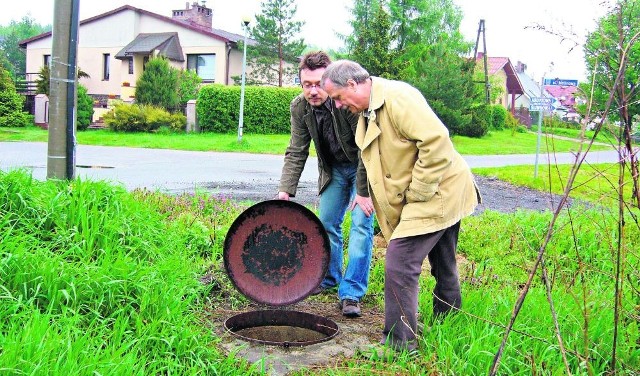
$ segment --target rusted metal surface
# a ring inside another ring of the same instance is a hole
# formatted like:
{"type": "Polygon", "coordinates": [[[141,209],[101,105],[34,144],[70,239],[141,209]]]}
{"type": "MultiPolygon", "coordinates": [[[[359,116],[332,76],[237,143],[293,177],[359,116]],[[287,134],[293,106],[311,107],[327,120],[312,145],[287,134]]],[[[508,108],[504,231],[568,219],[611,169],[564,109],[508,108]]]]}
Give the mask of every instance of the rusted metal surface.
{"type": "Polygon", "coordinates": [[[242,313],[227,319],[224,324],[225,329],[234,335],[244,340],[269,345],[274,345],[287,347],[296,346],[305,346],[330,340],[338,334],[339,330],[338,325],[333,321],[327,318],[313,314],[298,311],[280,310],[262,310],[242,313]]]}
{"type": "Polygon", "coordinates": [[[326,273],[329,261],[330,249],[328,237],[320,221],[312,211],[301,205],[291,201],[279,200],[270,200],[258,203],[245,210],[232,224],[225,239],[223,254],[225,269],[235,287],[247,297],[257,302],[273,306],[280,306],[292,304],[305,298],[320,284],[326,273]]]}

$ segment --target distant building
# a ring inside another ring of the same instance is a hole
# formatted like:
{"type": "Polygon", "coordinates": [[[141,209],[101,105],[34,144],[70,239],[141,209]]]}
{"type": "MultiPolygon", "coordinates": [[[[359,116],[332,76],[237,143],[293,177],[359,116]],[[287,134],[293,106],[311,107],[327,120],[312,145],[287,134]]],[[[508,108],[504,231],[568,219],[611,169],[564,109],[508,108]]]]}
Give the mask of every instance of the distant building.
{"type": "MultiPolygon", "coordinates": [[[[500,104],[514,113],[515,103],[517,96],[523,94],[524,90],[516,72],[509,58],[505,57],[487,57],[487,72],[490,77],[495,77],[500,82],[500,86],[503,90],[504,94],[497,99],[495,104],[500,104]]],[[[484,59],[484,53],[478,53],[476,60],[478,69],[483,69],[484,59]]]]}
{"type": "MultiPolygon", "coordinates": [[[[113,95],[126,99],[135,93],[135,83],[143,71],[145,62],[156,56],[164,56],[169,59],[171,65],[180,69],[194,69],[205,83],[233,84],[232,76],[240,76],[242,69],[242,51],[238,47],[244,36],[213,28],[213,10],[195,1],[191,4],[186,3],[186,9],[172,10],[172,17],[167,17],[141,9],[126,5],[105,13],[80,21],[78,44],[78,67],[91,76],[80,80],[90,94],[97,97],[113,95]]],[[[18,43],[26,52],[26,71],[35,74],[40,71],[41,67],[51,63],[52,33],[47,32],[18,43]]]]}
{"type": "Polygon", "coordinates": [[[554,114],[562,119],[562,120],[572,122],[580,122],[581,117],[577,112],[575,107],[577,103],[577,100],[575,95],[578,90],[578,87],[574,85],[545,85],[544,88],[555,100],[554,105],[555,105],[554,114]]]}
{"type": "Polygon", "coordinates": [[[546,98],[552,98],[550,94],[543,88],[541,88],[540,82],[537,82],[526,73],[527,66],[522,62],[518,61],[515,67],[515,70],[522,85],[523,89],[523,94],[516,97],[515,106],[515,115],[519,120],[520,122],[528,127],[531,125],[531,117],[529,109],[531,104],[531,98],[545,97],[546,98]]]}

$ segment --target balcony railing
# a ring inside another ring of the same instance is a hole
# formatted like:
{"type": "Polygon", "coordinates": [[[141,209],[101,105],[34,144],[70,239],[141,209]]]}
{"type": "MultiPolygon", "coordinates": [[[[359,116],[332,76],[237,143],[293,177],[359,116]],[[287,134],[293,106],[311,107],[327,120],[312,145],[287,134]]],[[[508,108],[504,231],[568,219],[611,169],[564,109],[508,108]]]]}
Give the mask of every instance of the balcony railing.
{"type": "Polygon", "coordinates": [[[36,94],[37,85],[36,81],[39,77],[39,73],[16,73],[16,77],[14,83],[16,88],[16,92],[22,95],[27,95],[27,96],[36,94]]]}

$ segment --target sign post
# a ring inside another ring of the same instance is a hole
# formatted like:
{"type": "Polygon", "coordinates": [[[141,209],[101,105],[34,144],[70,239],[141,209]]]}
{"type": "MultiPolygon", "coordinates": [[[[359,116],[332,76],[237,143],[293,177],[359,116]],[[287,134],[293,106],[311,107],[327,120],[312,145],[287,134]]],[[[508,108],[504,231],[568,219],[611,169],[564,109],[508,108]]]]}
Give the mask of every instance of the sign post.
{"type": "MultiPolygon", "coordinates": [[[[534,178],[537,178],[538,172],[538,162],[540,149],[541,137],[541,132],[542,118],[545,111],[550,111],[552,98],[540,97],[532,97],[529,109],[532,111],[539,111],[538,120],[538,129],[537,136],[536,151],[534,169],[534,178]]],[[[541,90],[542,92],[542,85],[541,90]]]]}

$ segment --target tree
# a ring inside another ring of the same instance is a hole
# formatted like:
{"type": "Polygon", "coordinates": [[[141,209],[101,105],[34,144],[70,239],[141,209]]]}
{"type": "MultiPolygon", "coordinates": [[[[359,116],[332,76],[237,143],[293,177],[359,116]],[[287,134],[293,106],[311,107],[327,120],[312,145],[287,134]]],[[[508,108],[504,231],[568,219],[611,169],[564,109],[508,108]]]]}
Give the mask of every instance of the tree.
{"type": "Polygon", "coordinates": [[[452,134],[456,134],[477,137],[484,136],[488,130],[488,126],[484,126],[482,121],[473,122],[472,112],[478,118],[478,111],[471,111],[475,108],[474,91],[473,74],[475,61],[462,58],[443,43],[435,43],[437,44],[413,46],[406,55],[411,57],[412,63],[404,69],[403,74],[413,85],[421,91],[434,110],[452,134]]]}
{"type": "Polygon", "coordinates": [[[634,118],[640,116],[640,0],[619,0],[611,11],[599,20],[596,30],[588,35],[584,49],[585,53],[585,62],[589,73],[587,83],[582,85],[582,89],[587,93],[594,92],[591,101],[593,111],[605,116],[610,116],[615,120],[619,120],[620,126],[619,140],[623,148],[624,154],[629,155],[630,161],[631,175],[634,179],[633,189],[636,205],[640,205],[640,184],[638,184],[638,161],[633,148],[631,136],[633,132],[634,118]],[[610,114],[609,108],[613,108],[610,114]]]}
{"type": "Polygon", "coordinates": [[[354,9],[355,18],[351,22],[354,32],[350,38],[347,38],[347,47],[350,52],[349,57],[354,60],[359,62],[371,75],[389,78],[396,78],[398,71],[394,52],[391,48],[391,22],[388,14],[378,0],[361,0],[355,2],[354,9]]]}
{"type": "Polygon", "coordinates": [[[93,115],[93,99],[89,94],[88,96],[87,88],[80,84],[77,84],[77,121],[76,126],[78,130],[86,130],[91,123],[93,115]]]}
{"type": "Polygon", "coordinates": [[[158,106],[170,111],[174,111],[178,109],[178,69],[171,67],[167,59],[163,57],[156,57],[151,59],[146,63],[144,71],[137,81],[135,97],[137,103],[158,106]]]}
{"type": "Polygon", "coordinates": [[[355,0],[351,25],[354,31],[346,40],[350,58],[361,62],[372,74],[396,78],[410,83],[419,89],[452,133],[479,137],[485,134],[488,127],[472,128],[472,115],[486,112],[477,110],[473,87],[473,74],[475,61],[465,58],[471,48],[471,43],[465,41],[459,30],[462,14],[459,8],[453,4],[452,0],[355,0]]]}
{"type": "Polygon", "coordinates": [[[43,33],[51,29],[51,25],[43,26],[36,23],[34,19],[27,15],[22,18],[20,23],[12,20],[8,26],[0,26],[0,49],[10,64],[8,68],[14,78],[16,73],[23,73],[26,68],[26,56],[23,50],[19,47],[18,43],[23,40],[43,33]]]}
{"type": "Polygon", "coordinates": [[[202,79],[198,76],[197,72],[193,69],[189,69],[185,70],[180,70],[178,73],[178,98],[180,106],[184,108],[189,100],[196,99],[202,79]]]}
{"type": "Polygon", "coordinates": [[[450,36],[450,40],[462,40],[462,36],[459,30],[462,14],[460,8],[454,5],[453,0],[389,0],[389,7],[391,20],[393,25],[392,30],[396,43],[396,50],[402,51],[411,46],[419,44],[431,44],[442,40],[442,36],[450,36]]]}
{"type": "Polygon", "coordinates": [[[266,0],[261,3],[261,13],[256,16],[256,25],[250,31],[251,38],[257,42],[247,48],[247,63],[251,68],[251,73],[246,76],[247,82],[281,86],[286,78],[293,77],[297,74],[297,62],[304,49],[304,42],[303,38],[298,38],[303,22],[293,20],[297,10],[294,0],[266,0]],[[286,63],[292,64],[294,68],[285,68],[286,63]]]}
{"type": "Polygon", "coordinates": [[[24,127],[33,124],[33,120],[31,116],[22,111],[24,100],[24,98],[16,92],[14,84],[8,71],[4,67],[0,65],[0,127],[24,127]]]}
{"type": "MultiPolygon", "coordinates": [[[[36,93],[45,94],[48,96],[50,95],[50,67],[47,65],[45,65],[40,68],[40,71],[36,80],[36,93]]],[[[90,78],[90,75],[78,68],[77,75],[77,79],[84,78],[90,78]]]]}

